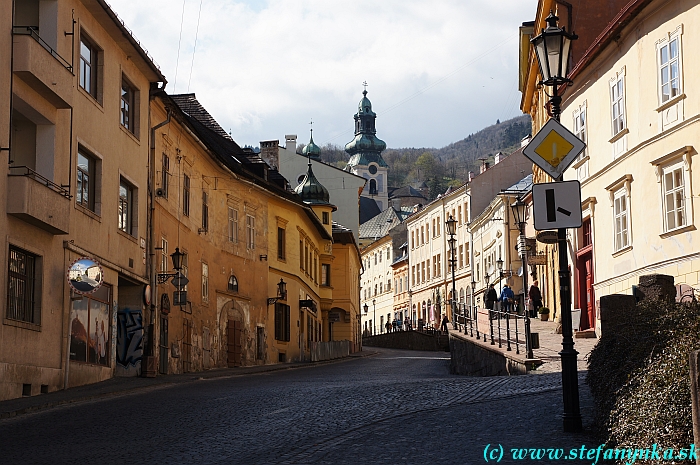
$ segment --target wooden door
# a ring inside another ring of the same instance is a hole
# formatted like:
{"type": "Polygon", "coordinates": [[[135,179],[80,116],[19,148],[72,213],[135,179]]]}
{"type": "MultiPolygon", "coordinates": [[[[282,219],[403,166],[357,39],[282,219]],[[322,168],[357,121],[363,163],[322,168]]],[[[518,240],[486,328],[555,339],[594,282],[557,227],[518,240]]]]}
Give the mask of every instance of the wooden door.
{"type": "Polygon", "coordinates": [[[192,372],[192,332],[193,324],[191,320],[183,319],[183,339],[182,362],[182,369],[183,373],[192,372]]]}
{"type": "Polygon", "coordinates": [[[242,366],[242,325],[240,321],[234,320],[229,320],[228,323],[228,358],[227,362],[229,367],[242,366]]]}
{"type": "Polygon", "coordinates": [[[587,254],[587,257],[585,261],[585,270],[586,274],[585,283],[585,291],[587,300],[585,309],[587,309],[589,328],[595,328],[595,321],[596,317],[595,313],[593,281],[593,273],[592,254],[587,254]]]}
{"type": "Polygon", "coordinates": [[[589,251],[579,255],[577,258],[578,288],[579,289],[578,308],[580,308],[582,313],[580,327],[581,330],[589,329],[595,327],[595,311],[593,289],[593,278],[592,253],[589,251]]]}

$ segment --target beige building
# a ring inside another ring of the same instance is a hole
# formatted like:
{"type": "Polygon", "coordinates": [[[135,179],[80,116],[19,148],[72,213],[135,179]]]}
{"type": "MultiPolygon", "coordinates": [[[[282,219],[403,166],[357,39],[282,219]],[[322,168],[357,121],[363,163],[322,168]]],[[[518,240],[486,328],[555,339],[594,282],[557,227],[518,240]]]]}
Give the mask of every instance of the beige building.
{"type": "Polygon", "coordinates": [[[385,332],[385,323],[393,321],[393,296],[392,285],[394,278],[392,264],[394,258],[392,237],[388,233],[361,250],[361,256],[363,267],[361,278],[361,287],[360,292],[362,309],[367,308],[367,312],[362,312],[362,326],[363,332],[368,329],[371,334],[380,334],[385,332]]]}
{"type": "Polygon", "coordinates": [[[574,279],[574,307],[583,309],[582,327],[598,327],[595,301],[601,296],[616,293],[630,294],[640,275],[659,273],[674,276],[676,284],[697,288],[700,282],[700,235],[695,224],[700,215],[700,207],[697,197],[700,175],[694,165],[697,161],[696,137],[700,128],[700,104],[694,92],[700,92],[700,82],[695,73],[696,64],[691,51],[700,45],[700,36],[692,25],[700,18],[700,7],[695,1],[653,2],[632,2],[620,11],[622,20],[610,24],[610,33],[596,40],[570,73],[574,84],[565,91],[561,122],[588,143],[587,150],[565,174],[566,179],[578,179],[581,183],[585,226],[577,231],[570,231],[571,241],[570,259],[576,272],[574,279]]]}
{"type": "Polygon", "coordinates": [[[10,163],[2,163],[1,189],[8,194],[0,215],[0,231],[4,240],[1,280],[7,298],[2,300],[2,322],[0,332],[0,399],[31,395],[111,378],[116,375],[137,375],[140,370],[149,315],[145,314],[144,291],[148,283],[147,260],[147,206],[149,143],[149,93],[166,82],[159,69],[106,3],[100,0],[27,0],[0,4],[0,27],[7,32],[0,41],[0,86],[9,98],[0,102],[0,147],[10,163]],[[96,293],[82,296],[70,290],[66,273],[73,260],[86,256],[101,264],[104,283],[96,293]]]}

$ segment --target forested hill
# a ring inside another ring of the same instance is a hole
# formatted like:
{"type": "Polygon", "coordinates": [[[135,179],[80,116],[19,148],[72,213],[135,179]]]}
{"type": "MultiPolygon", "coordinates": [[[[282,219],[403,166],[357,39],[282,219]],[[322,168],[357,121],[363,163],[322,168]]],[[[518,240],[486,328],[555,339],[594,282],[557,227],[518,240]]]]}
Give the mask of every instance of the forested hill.
{"type": "MultiPolygon", "coordinates": [[[[434,148],[388,148],[383,153],[383,157],[389,166],[389,186],[398,187],[425,182],[430,186],[430,197],[433,198],[447,189],[451,185],[457,186],[464,183],[470,171],[478,172],[479,159],[486,158],[492,161],[494,154],[499,151],[508,154],[520,147],[520,140],[531,132],[531,124],[529,115],[524,115],[489,126],[459,141],[438,149],[434,148]]],[[[321,149],[321,160],[342,168],[346,165],[348,158],[343,146],[328,144],[321,149]]],[[[303,147],[303,144],[298,147],[299,153],[303,147]]]]}

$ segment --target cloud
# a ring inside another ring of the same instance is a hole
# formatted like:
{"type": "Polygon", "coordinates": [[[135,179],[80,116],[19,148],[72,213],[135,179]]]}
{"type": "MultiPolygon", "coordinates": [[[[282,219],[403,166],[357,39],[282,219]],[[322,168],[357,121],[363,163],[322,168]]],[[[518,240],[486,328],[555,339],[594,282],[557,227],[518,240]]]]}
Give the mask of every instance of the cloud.
{"type": "Polygon", "coordinates": [[[260,140],[281,139],[286,134],[299,134],[301,142],[307,139],[310,118],[314,118],[315,141],[342,144],[352,139],[353,119],[365,80],[377,119],[378,134],[390,147],[421,146],[444,146],[486,126],[519,114],[517,84],[517,26],[535,16],[536,0],[504,0],[498,3],[472,0],[351,0],[278,0],[260,1],[200,0],[187,0],[176,0],[111,0],[110,4],[159,63],[169,81],[168,92],[195,92],[198,98],[239,144],[257,145],[260,140]]]}

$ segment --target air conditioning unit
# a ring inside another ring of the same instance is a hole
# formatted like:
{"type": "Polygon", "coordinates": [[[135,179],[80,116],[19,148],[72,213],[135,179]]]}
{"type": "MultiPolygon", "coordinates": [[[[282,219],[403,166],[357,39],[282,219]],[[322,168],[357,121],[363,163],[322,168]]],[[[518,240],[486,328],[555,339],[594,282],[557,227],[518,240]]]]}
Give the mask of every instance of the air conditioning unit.
{"type": "Polygon", "coordinates": [[[165,189],[161,188],[157,188],[155,192],[156,196],[159,197],[165,197],[165,189]]]}

